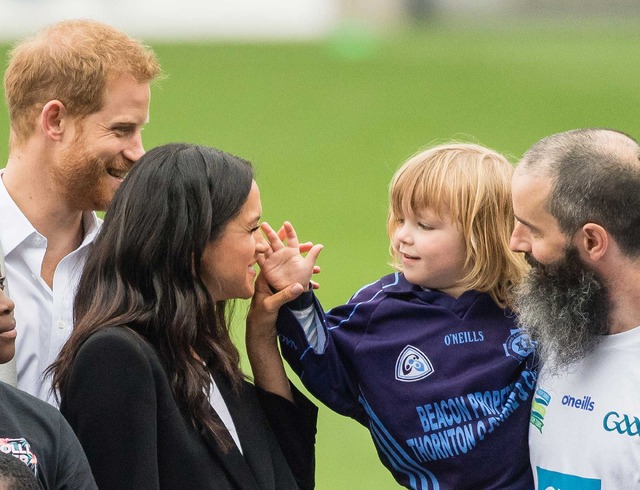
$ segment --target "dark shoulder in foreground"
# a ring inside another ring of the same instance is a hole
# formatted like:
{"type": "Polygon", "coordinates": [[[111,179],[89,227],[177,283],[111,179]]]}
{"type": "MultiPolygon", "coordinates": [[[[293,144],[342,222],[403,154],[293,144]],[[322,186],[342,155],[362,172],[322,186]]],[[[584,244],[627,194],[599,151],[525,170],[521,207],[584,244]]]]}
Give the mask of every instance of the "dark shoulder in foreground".
{"type": "Polygon", "coordinates": [[[85,455],[72,429],[59,411],[51,405],[21,390],[0,382],[0,451],[20,457],[37,476],[41,486],[46,489],[93,489],[97,488],[85,455]]]}

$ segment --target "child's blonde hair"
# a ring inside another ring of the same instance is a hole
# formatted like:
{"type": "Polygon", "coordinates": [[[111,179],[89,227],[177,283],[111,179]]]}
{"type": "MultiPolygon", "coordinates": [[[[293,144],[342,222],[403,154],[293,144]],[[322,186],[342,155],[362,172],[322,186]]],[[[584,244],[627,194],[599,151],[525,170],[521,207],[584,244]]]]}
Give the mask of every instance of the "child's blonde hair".
{"type": "MultiPolygon", "coordinates": [[[[387,228],[391,240],[398,226],[398,220],[413,215],[419,210],[429,207],[440,215],[448,213],[453,223],[457,223],[462,233],[466,247],[465,267],[470,272],[459,282],[465,289],[486,292],[501,306],[508,306],[511,302],[511,290],[522,278],[528,267],[521,254],[516,254],[509,249],[509,241],[514,225],[510,183],[514,167],[499,153],[476,144],[464,143],[450,143],[433,147],[415,155],[402,165],[395,174],[390,185],[390,202],[387,228]]],[[[403,270],[392,241],[391,246],[392,264],[398,270],[403,270]]]]}

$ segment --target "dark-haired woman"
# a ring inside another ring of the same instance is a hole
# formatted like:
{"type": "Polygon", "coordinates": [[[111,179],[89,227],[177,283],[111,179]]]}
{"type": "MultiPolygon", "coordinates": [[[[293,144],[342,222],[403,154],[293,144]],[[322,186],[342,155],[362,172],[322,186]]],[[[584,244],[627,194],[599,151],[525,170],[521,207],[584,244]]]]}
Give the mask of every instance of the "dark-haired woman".
{"type": "MultiPolygon", "coordinates": [[[[263,342],[247,344],[257,386],[246,382],[239,367],[239,355],[230,338],[225,310],[227,300],[253,296],[257,256],[270,250],[258,227],[262,206],[250,163],[213,148],[184,144],[169,144],[150,151],[140,160],[117,191],[80,280],[74,306],[75,329],[51,369],[54,387],[60,395],[60,409],[76,432],[85,451],[100,489],[289,489],[313,487],[316,408],[289,384],[274,340],[265,348],[263,342]]],[[[293,285],[280,296],[270,296],[263,284],[256,297],[271,301],[271,311],[302,292],[301,285],[293,285]]]]}

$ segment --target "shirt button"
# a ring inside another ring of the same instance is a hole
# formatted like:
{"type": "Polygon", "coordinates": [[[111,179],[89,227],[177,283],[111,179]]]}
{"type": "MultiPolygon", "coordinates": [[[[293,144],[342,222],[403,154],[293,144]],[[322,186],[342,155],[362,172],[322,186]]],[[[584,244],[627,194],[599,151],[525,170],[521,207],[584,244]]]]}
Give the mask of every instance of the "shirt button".
{"type": "Polygon", "coordinates": [[[43,237],[36,235],[33,240],[34,244],[37,245],[41,245],[44,241],[43,237]]]}
{"type": "Polygon", "coordinates": [[[65,329],[67,326],[66,322],[62,320],[60,320],[57,322],[58,328],[62,329],[65,329]]]}

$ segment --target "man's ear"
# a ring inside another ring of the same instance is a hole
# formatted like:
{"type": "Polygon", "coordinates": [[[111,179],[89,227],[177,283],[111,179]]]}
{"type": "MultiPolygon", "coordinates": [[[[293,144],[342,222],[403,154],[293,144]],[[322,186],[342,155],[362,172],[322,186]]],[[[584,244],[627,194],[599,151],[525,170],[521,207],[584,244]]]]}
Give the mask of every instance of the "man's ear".
{"type": "Polygon", "coordinates": [[[581,252],[594,262],[600,260],[605,254],[609,246],[609,241],[608,232],[600,225],[593,223],[587,223],[581,227],[579,234],[579,242],[578,246],[582,249],[581,252]]]}
{"type": "Polygon", "coordinates": [[[56,141],[60,141],[64,132],[65,124],[65,119],[66,109],[63,103],[57,100],[51,100],[42,108],[40,122],[43,133],[51,140],[56,141]]]}

